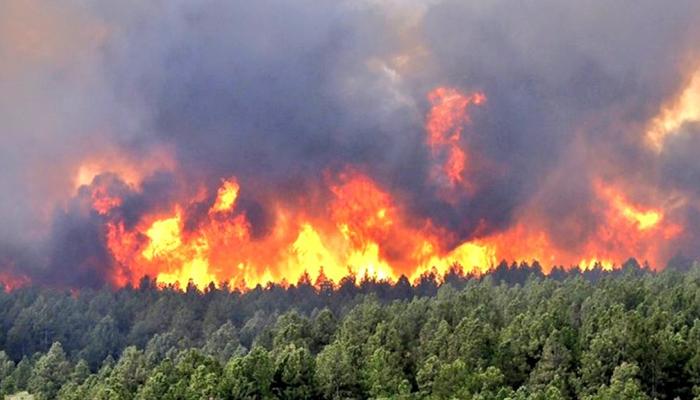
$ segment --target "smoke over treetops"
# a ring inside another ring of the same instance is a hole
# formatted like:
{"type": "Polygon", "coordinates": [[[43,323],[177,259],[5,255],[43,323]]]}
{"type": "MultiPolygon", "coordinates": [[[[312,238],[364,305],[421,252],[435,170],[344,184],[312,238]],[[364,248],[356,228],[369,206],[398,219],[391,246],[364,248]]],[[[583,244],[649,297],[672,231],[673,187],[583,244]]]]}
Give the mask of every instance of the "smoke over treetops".
{"type": "Polygon", "coordinates": [[[350,272],[382,278],[414,277],[433,267],[442,272],[457,262],[467,270],[487,268],[500,260],[539,260],[546,270],[554,265],[613,266],[633,256],[661,269],[676,253],[697,258],[700,235],[700,31],[700,4],[696,1],[561,2],[540,0],[517,4],[506,1],[222,1],[92,2],[73,0],[60,5],[38,0],[8,0],[0,3],[0,186],[0,280],[11,286],[28,282],[73,287],[134,284],[146,273],[165,283],[224,281],[243,286],[322,273],[336,280],[350,272]]]}

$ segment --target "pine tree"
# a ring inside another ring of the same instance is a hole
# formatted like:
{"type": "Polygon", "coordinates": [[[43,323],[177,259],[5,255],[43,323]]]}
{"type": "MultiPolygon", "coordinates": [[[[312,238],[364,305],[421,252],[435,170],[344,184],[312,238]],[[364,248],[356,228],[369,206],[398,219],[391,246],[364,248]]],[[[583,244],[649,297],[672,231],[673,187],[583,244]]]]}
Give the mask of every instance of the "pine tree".
{"type": "Polygon", "coordinates": [[[71,370],[71,366],[67,359],[60,342],[56,342],[50,347],[49,351],[38,360],[33,370],[28,386],[29,390],[33,394],[39,399],[54,399],[62,385],[68,380],[71,370]]]}

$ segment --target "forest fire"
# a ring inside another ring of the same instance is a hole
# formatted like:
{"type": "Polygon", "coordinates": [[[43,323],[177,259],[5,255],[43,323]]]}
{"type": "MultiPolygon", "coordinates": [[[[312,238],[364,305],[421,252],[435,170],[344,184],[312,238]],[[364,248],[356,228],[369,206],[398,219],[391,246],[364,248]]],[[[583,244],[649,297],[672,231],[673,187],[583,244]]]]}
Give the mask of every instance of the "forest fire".
{"type": "Polygon", "coordinates": [[[614,268],[633,258],[659,271],[673,260],[700,261],[700,166],[700,57],[696,13],[684,9],[659,18],[669,8],[650,4],[624,24],[602,7],[589,10],[579,4],[556,5],[561,24],[544,23],[542,12],[531,4],[511,20],[505,4],[470,2],[362,2],[361,6],[332,2],[273,10],[251,4],[169,5],[174,11],[155,20],[153,8],[105,5],[38,12],[35,4],[13,0],[3,9],[7,28],[0,37],[0,86],[9,94],[0,102],[3,130],[0,163],[0,281],[11,287],[32,284],[71,289],[134,286],[145,274],[163,284],[207,286],[211,282],[245,288],[269,282],[293,284],[309,275],[338,281],[349,275],[396,281],[403,275],[412,281],[433,270],[440,276],[458,264],[467,273],[479,274],[502,263],[538,262],[546,274],[554,268],[614,268]],[[255,24],[264,15],[272,23],[255,24]]]}
{"type": "MultiPolygon", "coordinates": [[[[553,240],[533,225],[529,229],[524,221],[503,232],[464,242],[452,249],[444,248],[443,237],[446,233],[435,227],[427,220],[419,227],[412,225],[400,204],[368,177],[356,172],[342,174],[340,182],[329,187],[333,197],[328,208],[329,221],[307,215],[304,211],[278,209],[278,223],[267,237],[252,240],[247,216],[236,208],[236,196],[241,189],[233,178],[223,181],[203,221],[193,230],[185,230],[182,213],[188,204],[176,204],[171,214],[161,217],[146,217],[132,230],[125,230],[122,220],[107,223],[109,248],[120,268],[114,284],[136,283],[144,275],[155,276],[160,283],[185,285],[191,279],[199,288],[214,283],[228,282],[238,287],[248,287],[269,282],[296,282],[305,274],[316,276],[322,272],[336,282],[348,274],[394,280],[402,274],[414,279],[433,268],[443,274],[454,264],[460,264],[466,271],[479,274],[496,265],[501,259],[520,260],[538,260],[546,265],[576,265],[587,270],[598,263],[609,269],[629,254],[637,254],[654,263],[659,259],[653,244],[659,236],[669,239],[680,233],[680,227],[664,224],[662,211],[637,209],[610,187],[599,186],[601,208],[607,220],[593,240],[582,245],[581,250],[568,251],[557,247],[553,240]],[[590,258],[579,258],[581,254],[591,254],[590,258]]],[[[109,214],[107,207],[118,207],[119,201],[106,202],[99,198],[92,205],[99,214],[109,214]]]]}
{"type": "MultiPolygon", "coordinates": [[[[362,171],[348,166],[337,172],[326,171],[321,199],[308,199],[307,207],[290,205],[281,199],[271,202],[275,222],[263,236],[253,232],[254,222],[239,203],[248,188],[234,176],[223,179],[212,191],[200,186],[191,197],[177,198],[158,207],[156,212],[143,214],[135,221],[126,221],[124,214],[125,200],[118,191],[139,192],[139,186],[97,174],[92,183],[79,189],[89,191],[89,205],[102,221],[107,249],[114,263],[108,280],[114,285],[136,284],[144,275],[153,276],[159,283],[183,286],[189,281],[202,288],[211,283],[247,288],[269,282],[296,282],[304,277],[322,275],[335,282],[348,275],[393,281],[404,275],[414,280],[430,270],[442,275],[455,265],[460,265],[466,272],[480,274],[504,260],[540,261],[546,273],[553,265],[576,266],[587,270],[598,264],[608,269],[634,255],[657,265],[662,262],[657,243],[659,237],[669,240],[680,234],[683,227],[665,220],[663,209],[638,206],[629,202],[618,188],[599,180],[593,181],[597,218],[601,219],[594,232],[573,247],[560,243],[541,226],[535,213],[525,208],[509,228],[487,232],[455,243],[454,234],[434,223],[431,218],[412,215],[408,205],[362,171]]],[[[426,117],[427,144],[439,167],[430,177],[442,188],[445,177],[454,193],[470,193],[468,155],[463,139],[463,130],[471,121],[469,107],[485,104],[486,96],[479,92],[465,94],[453,88],[438,88],[428,94],[432,106],[426,117]]]]}
{"type": "Polygon", "coordinates": [[[182,1],[81,1],[1,0],[0,13],[0,399],[346,399],[700,399],[700,16],[700,1],[525,1],[390,0],[182,1]]]}
{"type": "MultiPolygon", "coordinates": [[[[308,276],[322,276],[336,282],[349,275],[394,281],[403,275],[414,281],[427,272],[445,273],[456,264],[471,274],[481,274],[504,260],[539,261],[546,272],[556,265],[589,269],[597,266],[610,269],[632,256],[659,266],[665,256],[659,245],[659,239],[672,240],[682,234],[683,226],[666,218],[663,208],[640,206],[629,201],[620,188],[601,179],[592,180],[591,190],[595,197],[593,214],[598,221],[593,231],[583,234],[575,244],[564,243],[543,225],[535,210],[524,207],[507,229],[488,229],[483,220],[473,237],[461,239],[429,218],[411,214],[409,205],[360,169],[348,165],[339,171],[325,171],[321,196],[313,196],[300,206],[277,199],[267,204],[272,210],[274,223],[263,236],[254,232],[254,222],[239,202],[248,189],[234,175],[220,180],[218,186],[210,189],[200,185],[188,195],[176,197],[135,219],[125,217],[130,195],[143,190],[143,178],[150,173],[122,159],[114,168],[95,169],[94,162],[80,168],[79,192],[86,196],[88,207],[98,216],[111,263],[108,282],[114,286],[135,285],[144,276],[154,277],[161,284],[186,285],[189,281],[202,288],[214,282],[244,289],[269,282],[294,283],[308,276]],[[94,172],[91,178],[84,176],[88,169],[94,172]]],[[[470,107],[484,105],[487,96],[480,92],[466,94],[454,88],[439,87],[427,94],[431,107],[425,118],[426,145],[435,163],[430,178],[451,203],[456,196],[470,196],[475,190],[470,182],[469,151],[464,140],[464,129],[471,125],[470,107]]],[[[0,278],[7,289],[23,285],[30,279],[5,273],[0,278]]],[[[582,231],[581,221],[572,220],[567,228],[575,234],[582,231]]]]}

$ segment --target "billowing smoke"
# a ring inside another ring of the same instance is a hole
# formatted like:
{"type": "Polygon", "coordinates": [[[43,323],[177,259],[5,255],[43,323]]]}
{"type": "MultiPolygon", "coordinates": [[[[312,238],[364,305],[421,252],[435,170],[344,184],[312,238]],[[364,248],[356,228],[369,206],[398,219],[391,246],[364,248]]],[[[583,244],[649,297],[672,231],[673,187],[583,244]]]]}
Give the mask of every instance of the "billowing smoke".
{"type": "MultiPolygon", "coordinates": [[[[0,278],[12,276],[47,284],[75,287],[134,282],[144,270],[133,265],[137,259],[120,253],[147,254],[149,224],[180,212],[178,234],[209,229],[227,217],[245,232],[246,246],[224,244],[234,252],[252,254],[277,239],[289,246],[311,231],[292,226],[290,219],[313,225],[328,249],[342,238],[360,249],[379,243],[378,260],[397,267],[394,272],[412,274],[411,262],[433,262],[427,255],[406,256],[429,241],[440,255],[459,254],[465,243],[498,243],[493,258],[544,257],[543,264],[566,264],[587,260],[622,262],[630,256],[649,260],[658,269],[673,255],[700,256],[700,160],[700,95],[692,95],[700,83],[700,4],[696,1],[526,1],[284,1],[71,1],[60,5],[38,0],[8,0],[0,3],[0,188],[0,278]],[[210,211],[223,180],[233,179],[241,187],[229,216],[210,211]],[[426,120],[444,111],[459,116],[436,125],[444,134],[433,147],[426,136],[426,120]],[[376,206],[380,215],[357,223],[357,216],[337,212],[338,205],[354,210],[359,213],[376,206]],[[384,226],[384,213],[396,216],[384,226]]],[[[283,253],[258,265],[258,278],[285,279],[283,253]]],[[[209,269],[206,276],[230,276],[221,263],[209,269]]],[[[194,246],[187,265],[199,265],[201,246],[194,246]]]]}

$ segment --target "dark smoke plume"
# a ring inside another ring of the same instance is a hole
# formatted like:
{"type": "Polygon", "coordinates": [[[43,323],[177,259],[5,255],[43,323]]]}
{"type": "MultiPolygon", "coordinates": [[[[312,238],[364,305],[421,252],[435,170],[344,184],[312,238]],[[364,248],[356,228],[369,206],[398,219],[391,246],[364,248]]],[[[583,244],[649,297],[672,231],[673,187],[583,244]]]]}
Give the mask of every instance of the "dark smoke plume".
{"type": "MultiPolygon", "coordinates": [[[[135,224],[144,213],[156,212],[182,195],[196,193],[198,182],[213,190],[224,177],[236,176],[245,189],[239,203],[251,222],[253,237],[264,237],[275,221],[269,205],[281,199],[295,207],[317,192],[322,205],[328,175],[351,166],[366,173],[401,200],[418,222],[428,218],[451,235],[452,244],[508,228],[522,213],[534,214],[559,245],[572,248],[595,232],[601,217],[595,213],[594,178],[622,182],[630,198],[644,204],[652,192],[678,193],[685,199],[671,217],[686,226],[683,239],[669,245],[669,257],[678,251],[696,258],[700,236],[700,142],[697,125],[686,124],[656,153],[644,143],[645,128],[667,102],[677,96],[700,65],[700,4],[696,0],[660,1],[455,1],[222,1],[72,1],[62,5],[36,0],[10,0],[0,3],[0,187],[0,267],[43,283],[74,287],[103,285],[114,263],[105,245],[104,218],[85,206],[91,185],[102,185],[125,199],[117,211],[127,224],[135,224]],[[471,110],[471,122],[462,139],[475,163],[470,178],[476,189],[447,200],[431,175],[432,159],[425,142],[425,117],[430,107],[425,94],[438,85],[485,92],[489,102],[471,110]],[[80,189],[73,183],[83,161],[117,153],[138,164],[165,148],[173,157],[170,167],[154,165],[134,190],[117,173],[100,175],[80,189]]],[[[186,228],[194,229],[207,208],[206,201],[188,206],[186,228]]]]}

